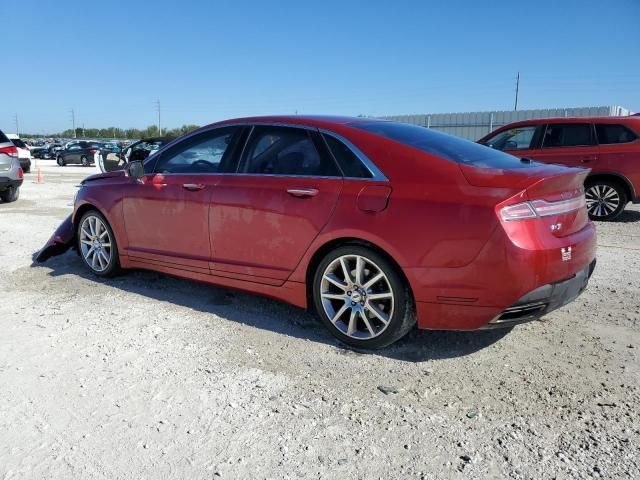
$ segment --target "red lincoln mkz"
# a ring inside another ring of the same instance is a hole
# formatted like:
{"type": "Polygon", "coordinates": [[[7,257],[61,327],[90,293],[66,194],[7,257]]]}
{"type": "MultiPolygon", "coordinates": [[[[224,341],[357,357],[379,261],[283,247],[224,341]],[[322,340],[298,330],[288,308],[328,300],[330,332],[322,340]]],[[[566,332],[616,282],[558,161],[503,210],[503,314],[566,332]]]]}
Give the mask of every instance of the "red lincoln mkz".
{"type": "Polygon", "coordinates": [[[588,218],[583,185],[589,170],[537,163],[418,126],[360,118],[282,116],[240,119],[213,124],[173,141],[142,163],[133,161],[122,171],[91,176],[82,182],[72,215],[61,225],[37,257],[40,262],[74,245],[87,266],[97,275],[108,276],[123,268],[142,268],[266,295],[306,308],[313,305],[329,330],[341,341],[359,347],[382,347],[399,339],[417,323],[419,328],[467,330],[511,325],[535,319],[575,299],[584,290],[595,265],[596,231],[588,218]]]}

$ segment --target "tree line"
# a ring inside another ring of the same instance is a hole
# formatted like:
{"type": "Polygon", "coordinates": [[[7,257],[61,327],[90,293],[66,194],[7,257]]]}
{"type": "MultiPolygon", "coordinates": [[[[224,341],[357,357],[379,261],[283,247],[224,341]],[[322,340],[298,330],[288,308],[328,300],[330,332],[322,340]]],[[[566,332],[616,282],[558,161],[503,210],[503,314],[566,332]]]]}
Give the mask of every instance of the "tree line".
{"type": "Polygon", "coordinates": [[[21,137],[26,138],[79,138],[102,139],[116,139],[120,140],[131,139],[137,139],[164,136],[174,138],[199,128],[199,126],[191,124],[171,129],[163,129],[161,136],[157,125],[151,125],[144,129],[131,128],[125,129],[115,127],[99,128],[75,128],[75,136],[72,128],[59,133],[49,134],[38,134],[20,133],[21,137]]]}

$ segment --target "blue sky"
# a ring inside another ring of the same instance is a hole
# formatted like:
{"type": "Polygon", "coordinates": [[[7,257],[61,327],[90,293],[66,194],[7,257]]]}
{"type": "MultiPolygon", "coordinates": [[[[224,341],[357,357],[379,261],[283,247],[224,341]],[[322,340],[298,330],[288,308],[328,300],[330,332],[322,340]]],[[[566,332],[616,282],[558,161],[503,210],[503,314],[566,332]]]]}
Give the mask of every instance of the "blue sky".
{"type": "Polygon", "coordinates": [[[70,108],[75,108],[77,126],[145,127],[157,121],[154,103],[158,97],[162,103],[163,126],[172,127],[187,123],[203,124],[230,117],[276,113],[368,114],[372,115],[513,109],[515,73],[521,71],[520,108],[620,105],[640,112],[640,0],[433,1],[226,1],[222,0],[140,1],[0,0],[2,63],[0,78],[0,130],[15,131],[13,116],[18,113],[21,130],[36,133],[59,131],[71,127],[70,108]]]}

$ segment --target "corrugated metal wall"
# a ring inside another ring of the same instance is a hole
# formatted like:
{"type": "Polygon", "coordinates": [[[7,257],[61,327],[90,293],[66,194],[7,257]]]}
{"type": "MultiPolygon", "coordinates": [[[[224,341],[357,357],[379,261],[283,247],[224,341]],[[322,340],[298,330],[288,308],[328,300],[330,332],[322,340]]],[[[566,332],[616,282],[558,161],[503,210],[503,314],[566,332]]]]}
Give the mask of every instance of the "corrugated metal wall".
{"type": "Polygon", "coordinates": [[[386,116],[381,118],[428,127],[474,141],[480,138],[496,128],[512,122],[536,118],[561,117],[606,116],[625,116],[632,113],[628,109],[618,106],[605,106],[602,107],[566,108],[506,111],[455,113],[386,116]]]}

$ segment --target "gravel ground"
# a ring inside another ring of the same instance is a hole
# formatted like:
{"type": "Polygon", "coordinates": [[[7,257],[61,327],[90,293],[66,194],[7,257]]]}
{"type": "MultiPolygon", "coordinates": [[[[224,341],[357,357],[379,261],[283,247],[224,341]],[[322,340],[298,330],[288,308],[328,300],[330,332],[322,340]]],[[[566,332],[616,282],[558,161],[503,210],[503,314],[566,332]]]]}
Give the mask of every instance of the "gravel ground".
{"type": "Polygon", "coordinates": [[[42,160],[45,184],[36,184],[34,174],[27,174],[19,202],[0,206],[0,478],[124,478],[445,478],[640,478],[640,208],[630,207],[620,222],[598,225],[599,244],[598,265],[587,292],[572,304],[536,322],[505,331],[457,333],[415,331],[395,346],[376,353],[357,353],[339,346],[312,315],[272,300],[137,270],[108,281],[90,276],[73,251],[34,267],[32,257],[70,210],[74,187],[89,171],[80,167],[59,167],[42,160]]]}

